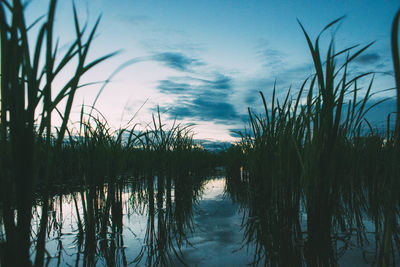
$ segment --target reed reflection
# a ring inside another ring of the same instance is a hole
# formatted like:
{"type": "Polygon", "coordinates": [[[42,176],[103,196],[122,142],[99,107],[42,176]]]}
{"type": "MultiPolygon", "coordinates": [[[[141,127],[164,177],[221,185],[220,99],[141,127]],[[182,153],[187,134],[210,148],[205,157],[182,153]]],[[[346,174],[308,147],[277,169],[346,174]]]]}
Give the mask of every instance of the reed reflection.
{"type": "Polygon", "coordinates": [[[182,246],[188,244],[187,234],[193,233],[193,211],[201,193],[203,181],[197,177],[188,175],[166,176],[159,175],[152,179],[148,179],[146,184],[147,188],[147,195],[146,202],[148,203],[147,222],[146,232],[143,245],[139,254],[133,262],[138,263],[144,263],[149,266],[162,266],[171,265],[175,258],[185,264],[181,251],[182,246]]]}
{"type": "MultiPolygon", "coordinates": [[[[36,241],[35,252],[41,245],[44,252],[44,263],[59,266],[67,264],[78,266],[95,266],[99,264],[109,266],[125,266],[132,264],[151,266],[166,266],[177,260],[186,265],[181,252],[182,246],[189,244],[187,236],[194,231],[193,218],[193,211],[200,196],[205,179],[200,176],[182,173],[174,176],[162,174],[157,176],[154,173],[136,178],[115,179],[115,182],[104,185],[91,185],[86,188],[82,186],[61,192],[54,196],[49,196],[48,213],[46,228],[46,244],[40,244],[36,241]],[[127,237],[136,245],[129,247],[128,253],[125,243],[127,237]],[[141,223],[145,230],[136,228],[141,223]]],[[[42,210],[45,205],[41,196],[34,209],[33,224],[39,233],[43,226],[42,210]]]]}

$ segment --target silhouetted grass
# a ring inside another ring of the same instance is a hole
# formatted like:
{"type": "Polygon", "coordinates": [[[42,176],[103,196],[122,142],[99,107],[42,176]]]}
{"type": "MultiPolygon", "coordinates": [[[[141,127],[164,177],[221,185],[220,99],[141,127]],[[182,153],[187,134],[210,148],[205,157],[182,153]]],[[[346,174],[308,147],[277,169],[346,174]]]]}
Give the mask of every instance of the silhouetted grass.
{"type": "MultiPolygon", "coordinates": [[[[398,128],[385,130],[386,136],[374,130],[365,118],[365,114],[380,102],[367,108],[373,83],[373,76],[365,92],[360,96],[359,80],[369,78],[371,72],[352,77],[348,71],[352,61],[362,54],[372,43],[360,48],[355,46],[336,52],[333,38],[326,51],[326,56],[322,57],[319,44],[321,34],[336,24],[340,19],[326,26],[313,43],[300,22],[313,59],[315,73],[303,83],[294,99],[292,99],[290,89],[282,103],[276,98],[274,87],[270,108],[261,92],[265,113],[258,115],[249,110],[250,126],[242,135],[241,141],[229,153],[231,158],[227,169],[244,167],[243,174],[228,172],[227,191],[245,207],[244,228],[244,244],[255,246],[254,264],[297,266],[335,266],[340,257],[352,243],[361,248],[368,241],[365,220],[371,220],[375,225],[376,256],[373,263],[382,266],[393,264],[400,251],[399,240],[399,197],[395,192],[399,192],[398,128]]],[[[400,10],[394,20],[392,36],[394,66],[397,87],[399,78],[397,35],[400,10]]]]}
{"type": "Polygon", "coordinates": [[[30,250],[33,246],[35,251],[34,266],[42,266],[44,262],[46,235],[53,188],[62,185],[68,187],[74,184],[80,188],[79,196],[83,211],[78,220],[81,238],[84,234],[84,254],[93,258],[93,243],[97,242],[95,225],[97,220],[101,217],[102,233],[107,229],[109,214],[121,203],[119,181],[123,176],[131,173],[148,175],[149,170],[156,169],[158,175],[177,173],[183,175],[199,170],[196,164],[206,167],[212,167],[208,154],[194,145],[191,130],[176,124],[166,131],[159,115],[153,118],[153,127],[138,133],[135,128],[112,130],[99,112],[93,116],[93,107],[88,115],[82,109],[79,130],[75,131],[69,126],[69,120],[75,94],[81,86],[80,79],[86,72],[116,54],[111,53],[90,62],[86,60],[101,18],[91,27],[81,27],[74,5],[73,16],[75,31],[75,38],[62,56],[58,50],[58,43],[54,43],[54,19],[56,15],[57,0],[50,0],[46,17],[39,19],[32,25],[26,25],[23,2],[17,0],[12,2],[2,1],[0,5],[1,63],[1,91],[0,146],[1,151],[0,162],[1,227],[4,227],[5,244],[2,244],[1,263],[5,266],[32,266],[30,250]],[[33,202],[33,195],[38,189],[41,193],[41,205],[40,226],[31,241],[31,222],[33,202]],[[76,69],[66,80],[66,84],[56,89],[52,84],[67,66],[76,69]],[[28,42],[28,33],[31,27],[38,27],[38,33],[33,42],[28,42]],[[100,192],[96,186],[108,183],[107,194],[100,192]],[[56,127],[52,123],[54,116],[61,117],[61,124],[56,127]],[[99,203],[104,203],[104,207],[99,210],[99,203]],[[64,138],[67,133],[69,138],[64,138]]]}
{"type": "MultiPolygon", "coordinates": [[[[5,265],[15,264],[19,266],[27,266],[31,265],[29,253],[32,198],[33,189],[38,178],[40,161],[50,163],[48,151],[50,150],[52,130],[52,117],[62,101],[66,101],[65,111],[59,114],[63,120],[56,137],[56,143],[59,147],[62,144],[75,93],[79,86],[80,78],[90,69],[113,55],[109,54],[91,62],[85,61],[98,25],[99,19],[90,31],[89,35],[84,39],[85,30],[81,29],[74,7],[74,18],[76,33],[76,38],[68,49],[66,53],[59,58],[58,48],[53,41],[53,30],[56,5],[56,0],[49,2],[48,12],[44,23],[40,25],[36,39],[32,44],[28,40],[28,31],[32,25],[26,25],[23,4],[19,1],[14,1],[10,4],[6,1],[2,1],[0,7],[1,55],[1,108],[0,139],[2,151],[1,164],[2,204],[4,212],[6,239],[6,252],[10,257],[5,258],[16,262],[5,262],[5,265]],[[67,65],[75,64],[77,62],[76,69],[64,86],[57,91],[53,90],[53,81],[67,65]],[[39,138],[45,145],[45,150],[40,159],[36,143],[39,138]],[[31,44],[35,45],[32,50],[31,44]]],[[[36,253],[35,265],[42,265],[43,251],[40,244],[36,253]]],[[[40,229],[38,244],[44,243],[44,229],[40,229]]],[[[49,180],[46,167],[41,175],[45,181],[49,180]]],[[[47,207],[43,207],[43,218],[47,218],[47,207]]]]}
{"type": "MultiPolygon", "coordinates": [[[[46,258],[46,235],[52,228],[58,231],[58,259],[60,263],[63,247],[61,240],[63,195],[58,193],[67,191],[76,219],[77,264],[93,266],[100,260],[110,266],[128,264],[124,249],[123,224],[124,209],[147,210],[147,227],[143,248],[133,262],[161,266],[172,264],[174,257],[182,260],[181,246],[188,243],[186,235],[193,230],[193,207],[198,201],[204,179],[203,175],[215,167],[218,158],[195,143],[191,127],[175,123],[168,128],[162,121],[160,113],[155,114],[151,123],[142,130],[137,124],[115,130],[110,127],[102,114],[93,107],[82,107],[80,121],[71,125],[69,119],[75,94],[80,86],[80,79],[90,69],[114,55],[109,54],[88,63],[86,59],[100,20],[91,28],[81,26],[74,6],[75,40],[61,57],[54,42],[54,22],[57,0],[51,0],[43,23],[37,20],[38,34],[33,43],[28,42],[28,32],[32,25],[26,25],[21,0],[10,3],[3,0],[0,5],[1,61],[0,166],[0,206],[1,264],[5,266],[32,266],[43,266],[46,258]],[[67,65],[76,69],[58,91],[53,88],[53,82],[67,65]],[[52,123],[53,116],[59,116],[62,122],[57,128],[52,123]],[[37,224],[35,230],[31,226],[32,212],[37,224]]],[[[360,247],[372,240],[364,221],[369,220],[374,223],[375,258],[372,263],[382,267],[394,264],[400,248],[400,198],[399,161],[400,119],[397,113],[395,129],[388,127],[383,133],[374,130],[364,115],[377,104],[367,107],[372,94],[373,78],[370,73],[350,76],[351,62],[363,53],[372,43],[360,48],[355,46],[335,52],[333,38],[323,58],[319,44],[320,35],[340,21],[335,20],[324,28],[313,43],[301,24],[314,63],[315,73],[304,81],[293,100],[290,89],[283,102],[279,102],[274,87],[270,106],[261,92],[264,114],[256,114],[249,109],[250,128],[242,133],[242,140],[219,156],[227,165],[227,190],[233,200],[239,202],[245,212],[243,223],[245,245],[254,244],[254,264],[296,266],[336,266],[338,259],[351,245],[360,247]],[[359,82],[369,78],[370,82],[366,91],[360,96],[359,82]]],[[[392,25],[392,49],[397,96],[397,110],[400,110],[400,70],[398,40],[399,10],[392,25]]]]}

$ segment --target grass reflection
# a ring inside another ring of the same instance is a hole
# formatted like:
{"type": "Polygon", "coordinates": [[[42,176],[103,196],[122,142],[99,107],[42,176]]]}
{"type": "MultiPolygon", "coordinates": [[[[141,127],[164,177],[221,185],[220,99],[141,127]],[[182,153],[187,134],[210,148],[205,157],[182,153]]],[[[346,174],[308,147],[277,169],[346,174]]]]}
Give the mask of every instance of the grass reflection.
{"type": "MultiPolygon", "coordinates": [[[[178,260],[185,265],[181,250],[182,246],[190,244],[186,236],[194,231],[193,216],[193,211],[201,195],[205,177],[185,174],[175,176],[159,175],[150,175],[134,178],[120,179],[114,183],[86,187],[65,188],[64,191],[48,197],[48,215],[46,229],[46,244],[44,248],[44,263],[59,266],[72,263],[72,259],[75,258],[75,266],[95,266],[99,264],[109,266],[125,266],[132,264],[151,266],[162,266],[171,265],[173,261],[178,260]],[[128,235],[129,241],[137,244],[130,247],[128,252],[124,241],[128,235]]],[[[45,199],[42,195],[37,197],[33,212],[33,233],[39,234],[43,226],[42,211],[45,199]]],[[[32,252],[36,251],[38,247],[38,241],[33,248],[32,252]]]]}

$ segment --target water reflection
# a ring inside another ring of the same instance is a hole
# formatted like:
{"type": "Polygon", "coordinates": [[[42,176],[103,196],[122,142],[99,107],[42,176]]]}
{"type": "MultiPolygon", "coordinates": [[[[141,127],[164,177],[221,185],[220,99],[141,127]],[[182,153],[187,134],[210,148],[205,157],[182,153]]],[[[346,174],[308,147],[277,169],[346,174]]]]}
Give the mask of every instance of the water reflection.
{"type": "Polygon", "coordinates": [[[126,179],[118,179],[113,183],[109,183],[103,186],[89,185],[88,187],[64,188],[53,197],[37,196],[33,215],[32,226],[34,234],[32,250],[32,259],[38,251],[38,240],[43,223],[42,210],[48,207],[48,216],[45,252],[47,263],[53,266],[126,266],[130,264],[153,266],[160,266],[171,265],[172,261],[178,259],[181,263],[185,264],[182,257],[181,246],[189,244],[187,234],[193,233],[193,212],[201,195],[206,178],[193,175],[178,175],[174,176],[160,175],[152,175],[126,179]]]}
{"type": "Polygon", "coordinates": [[[259,177],[252,177],[242,169],[234,176],[227,177],[227,192],[232,199],[236,201],[241,205],[243,212],[243,221],[242,226],[244,230],[244,244],[248,246],[253,246],[252,252],[253,256],[252,265],[259,265],[284,266],[301,266],[303,261],[302,254],[302,238],[301,215],[299,208],[299,196],[293,189],[291,184],[279,187],[270,180],[259,177]]]}
{"type": "Polygon", "coordinates": [[[181,248],[187,241],[186,234],[193,232],[193,210],[200,195],[203,183],[202,179],[187,175],[189,176],[163,177],[159,176],[154,179],[148,179],[146,191],[147,195],[146,201],[148,204],[146,230],[141,250],[133,263],[140,263],[144,261],[147,265],[151,266],[155,265],[160,266],[170,265],[174,256],[183,263],[181,248]]]}
{"type": "MultiPolygon", "coordinates": [[[[377,264],[384,237],[383,209],[376,211],[376,203],[369,206],[366,197],[367,193],[364,189],[354,190],[338,189],[338,192],[330,192],[330,198],[335,193],[335,207],[330,208],[318,199],[310,199],[306,192],[302,191],[297,179],[287,180],[270,179],[262,175],[256,175],[242,168],[238,171],[229,173],[226,183],[226,192],[229,197],[240,205],[243,216],[242,227],[244,231],[243,243],[253,257],[251,265],[277,266],[369,266],[377,264]],[[321,211],[321,207],[326,207],[323,214],[316,214],[317,211],[321,211]],[[320,220],[325,217],[325,221],[320,220]]],[[[399,230],[392,231],[392,247],[390,264],[394,266],[400,261],[399,230]]],[[[393,216],[397,216],[398,205],[394,205],[393,216]]]]}
{"type": "MultiPolygon", "coordinates": [[[[43,221],[41,216],[44,207],[48,206],[47,228],[45,233],[44,264],[48,266],[225,266],[265,265],[270,266],[313,266],[308,251],[310,247],[307,225],[308,220],[302,197],[293,187],[272,185],[266,181],[255,186],[248,172],[242,169],[236,176],[209,177],[190,175],[164,175],[140,176],[133,178],[119,178],[109,184],[69,187],[62,187],[54,190],[54,196],[37,195],[33,213],[31,258],[35,258],[39,244],[38,239],[43,221]]],[[[337,228],[332,229],[328,246],[332,249],[332,254],[324,257],[332,257],[334,265],[347,266],[369,266],[376,261],[381,235],[376,234],[374,221],[364,214],[361,219],[366,228],[345,230],[337,228]]]]}

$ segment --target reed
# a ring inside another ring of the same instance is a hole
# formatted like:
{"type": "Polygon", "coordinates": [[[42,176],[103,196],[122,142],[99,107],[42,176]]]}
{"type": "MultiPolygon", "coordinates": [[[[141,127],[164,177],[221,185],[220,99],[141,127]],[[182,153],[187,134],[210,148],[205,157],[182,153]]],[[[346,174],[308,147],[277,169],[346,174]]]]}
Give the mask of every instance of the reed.
{"type": "Polygon", "coordinates": [[[164,216],[157,218],[159,226],[150,231],[151,235],[164,233],[165,238],[157,236],[158,244],[165,246],[165,252],[144,251],[147,260],[152,259],[160,263],[170,262],[173,256],[180,257],[179,247],[186,242],[186,233],[192,230],[192,205],[200,195],[193,192],[193,185],[199,186],[202,179],[192,177],[197,173],[204,173],[204,164],[195,164],[204,162],[208,165],[212,155],[194,146],[191,130],[177,125],[167,128],[161,121],[160,113],[157,121],[153,120],[154,126],[141,131],[136,130],[136,124],[130,128],[113,130],[99,111],[92,107],[88,113],[83,105],[79,122],[75,124],[75,128],[67,129],[68,139],[59,147],[53,137],[47,145],[41,138],[35,143],[38,156],[48,155],[49,161],[39,163],[38,173],[46,172],[46,177],[38,180],[33,192],[40,195],[40,218],[37,233],[33,237],[31,248],[35,250],[35,265],[43,266],[46,253],[46,233],[52,229],[51,221],[52,193],[64,188],[62,192],[73,191],[73,205],[76,212],[77,245],[84,258],[79,256],[76,261],[91,265],[95,264],[100,258],[111,264],[117,262],[115,247],[122,244],[122,220],[123,215],[122,195],[127,183],[131,186],[131,197],[146,207],[148,200],[151,207],[151,192],[158,188],[153,198],[158,199],[153,209],[149,209],[150,215],[152,211],[164,216]],[[159,206],[165,197],[168,209],[164,211],[164,206],[159,206]],[[168,231],[163,231],[164,223],[168,224],[168,231]],[[115,243],[110,235],[118,239],[120,243],[115,243]],[[178,203],[172,199],[179,199],[178,203]]]}
{"type": "MultiPolygon", "coordinates": [[[[365,52],[373,43],[363,47],[353,46],[336,52],[333,38],[328,46],[324,57],[321,52],[320,39],[323,33],[337,24],[341,18],[327,25],[313,42],[301,23],[299,24],[305,36],[313,60],[315,73],[305,80],[293,99],[290,88],[283,102],[277,100],[274,85],[270,107],[261,92],[261,98],[264,108],[264,114],[256,114],[249,109],[249,126],[236,146],[236,152],[231,148],[229,167],[240,163],[244,168],[241,175],[228,172],[228,189],[234,199],[240,201],[245,209],[243,227],[245,232],[244,244],[255,245],[254,260],[253,264],[282,265],[332,266],[337,264],[338,259],[348,248],[350,239],[354,237],[358,246],[363,246],[368,239],[364,220],[371,219],[375,225],[376,256],[374,262],[380,266],[386,266],[394,263],[396,251],[399,252],[399,235],[398,230],[399,200],[394,192],[399,189],[396,149],[397,145],[397,129],[386,129],[386,139],[379,131],[375,131],[365,117],[366,113],[384,100],[368,106],[368,101],[372,97],[373,77],[362,95],[359,84],[373,73],[350,76],[351,62],[365,52]],[[236,160],[241,155],[242,161],[236,160]]],[[[399,12],[394,21],[392,35],[394,65],[398,70],[398,54],[397,39],[399,12]]]]}
{"type": "MultiPolygon", "coordinates": [[[[110,266],[128,263],[124,250],[123,229],[124,208],[147,209],[147,228],[143,248],[133,262],[154,265],[171,265],[175,256],[183,262],[181,246],[188,243],[187,234],[193,231],[193,209],[201,194],[204,172],[215,168],[217,157],[194,142],[193,126],[174,123],[169,127],[163,122],[159,109],[147,126],[131,125],[118,129],[110,127],[105,117],[93,107],[82,106],[80,120],[75,129],[69,120],[74,99],[84,73],[116,54],[111,53],[88,63],[87,59],[100,19],[90,28],[81,26],[74,5],[73,16],[76,37],[64,54],[60,55],[54,32],[57,0],[50,0],[47,15],[32,25],[26,25],[22,1],[0,2],[1,73],[0,134],[0,227],[1,243],[0,263],[7,266],[36,266],[45,265],[47,231],[58,229],[58,262],[62,253],[62,197],[55,197],[53,191],[59,189],[72,191],[71,204],[75,210],[78,248],[76,264],[96,265],[100,259],[110,266]],[[53,83],[64,69],[71,66],[76,69],[61,88],[54,88],[53,83]],[[31,27],[38,27],[38,33],[33,43],[28,41],[31,27]],[[35,232],[31,228],[32,211],[39,223],[35,232]],[[124,199],[127,184],[130,188],[130,207],[124,199]],[[61,117],[61,124],[56,127],[52,123],[55,116],[61,117]],[[51,212],[58,203],[58,217],[51,212]],[[29,253],[35,251],[34,260],[29,253]]],[[[368,219],[373,222],[376,248],[373,264],[384,267],[395,263],[395,255],[400,253],[399,143],[400,129],[400,60],[398,42],[400,9],[394,19],[392,29],[392,50],[397,97],[396,125],[390,129],[390,117],[386,131],[375,130],[365,118],[367,112],[383,101],[368,105],[373,89],[373,73],[351,76],[351,63],[372,45],[350,47],[336,52],[333,38],[323,54],[319,44],[322,34],[336,25],[340,19],[328,24],[313,41],[299,21],[313,60],[315,73],[305,80],[293,97],[290,88],[283,102],[278,100],[274,86],[270,105],[260,92],[264,113],[258,114],[249,109],[249,128],[241,133],[241,140],[220,156],[227,165],[227,191],[243,210],[244,243],[255,247],[253,265],[328,266],[335,265],[354,239],[356,246],[362,247],[370,237],[364,222],[368,219]],[[359,84],[368,78],[370,83],[363,92],[359,84]]]]}
{"type": "MultiPolygon", "coordinates": [[[[2,1],[0,5],[1,51],[1,93],[0,138],[2,151],[8,151],[1,156],[2,168],[1,181],[2,185],[2,204],[5,211],[6,243],[7,254],[12,256],[6,258],[16,260],[18,266],[31,266],[29,255],[31,211],[33,190],[37,181],[39,172],[39,160],[46,162],[50,166],[49,151],[53,132],[52,117],[59,108],[62,101],[67,101],[64,111],[61,115],[62,123],[55,138],[58,146],[62,144],[75,93],[79,87],[79,81],[86,72],[113,55],[109,54],[91,62],[85,62],[100,20],[91,28],[86,40],[84,36],[85,32],[80,26],[74,6],[74,20],[76,32],[76,38],[72,43],[65,54],[59,57],[58,46],[54,45],[53,38],[54,21],[57,1],[53,0],[49,2],[47,15],[40,27],[35,42],[28,42],[28,33],[31,27],[36,27],[40,20],[36,21],[33,25],[26,25],[23,4],[19,1],[8,2],[2,1]],[[54,94],[53,82],[67,65],[74,65],[78,61],[75,71],[65,85],[54,94]],[[45,156],[39,158],[36,143],[39,138],[47,145],[45,156]],[[16,207],[11,203],[16,200],[16,207]],[[11,155],[10,163],[7,155],[11,155]]],[[[42,265],[43,250],[38,250],[37,255],[36,265],[42,265]]],[[[43,208],[43,218],[47,218],[47,208],[43,208]]],[[[47,178],[47,170],[40,174],[47,178]]],[[[43,244],[43,236],[37,242],[43,244]]],[[[12,263],[5,261],[6,266],[12,263]]]]}

